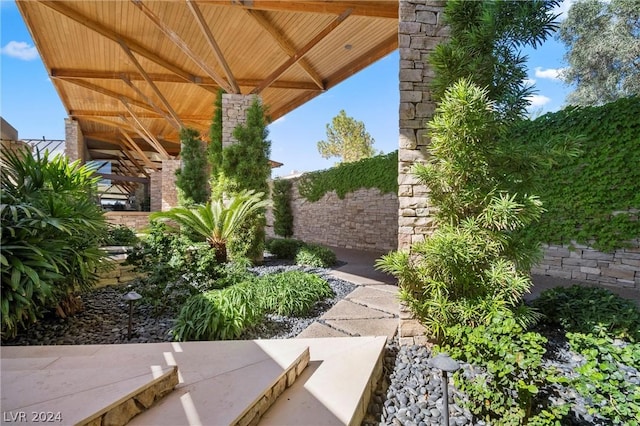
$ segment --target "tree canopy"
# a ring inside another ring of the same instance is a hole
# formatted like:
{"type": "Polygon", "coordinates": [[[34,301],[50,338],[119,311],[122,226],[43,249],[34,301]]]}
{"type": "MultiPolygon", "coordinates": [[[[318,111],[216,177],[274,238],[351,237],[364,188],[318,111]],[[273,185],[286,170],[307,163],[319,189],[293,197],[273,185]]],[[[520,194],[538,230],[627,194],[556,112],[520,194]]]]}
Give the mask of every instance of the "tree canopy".
{"type": "Polygon", "coordinates": [[[331,124],[326,125],[327,140],[319,141],[317,144],[318,150],[323,158],[339,157],[342,162],[352,162],[375,155],[375,151],[373,145],[375,141],[366,130],[364,123],[353,118],[347,115],[345,111],[341,110],[338,115],[333,118],[331,124]]]}
{"type": "Polygon", "coordinates": [[[567,18],[560,27],[559,39],[568,47],[565,58],[569,65],[561,74],[566,83],[575,85],[576,89],[568,95],[567,103],[571,105],[593,106],[605,104],[627,96],[640,95],[640,0],[577,0],[570,9],[567,18]]]}

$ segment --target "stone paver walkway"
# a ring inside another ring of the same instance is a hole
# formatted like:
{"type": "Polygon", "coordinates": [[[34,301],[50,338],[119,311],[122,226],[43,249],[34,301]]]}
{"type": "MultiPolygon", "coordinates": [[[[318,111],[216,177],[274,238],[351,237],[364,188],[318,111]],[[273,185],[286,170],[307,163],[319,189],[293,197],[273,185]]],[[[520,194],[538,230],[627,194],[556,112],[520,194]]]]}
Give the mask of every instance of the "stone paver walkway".
{"type": "Polygon", "coordinates": [[[399,303],[397,297],[398,288],[395,284],[395,278],[374,269],[375,260],[384,253],[374,253],[338,248],[331,248],[336,254],[339,261],[345,264],[332,270],[332,275],[336,277],[352,283],[359,287],[334,306],[319,319],[297,336],[299,338],[336,337],[359,336],[385,336],[390,339],[396,334],[399,322],[399,303]]]}

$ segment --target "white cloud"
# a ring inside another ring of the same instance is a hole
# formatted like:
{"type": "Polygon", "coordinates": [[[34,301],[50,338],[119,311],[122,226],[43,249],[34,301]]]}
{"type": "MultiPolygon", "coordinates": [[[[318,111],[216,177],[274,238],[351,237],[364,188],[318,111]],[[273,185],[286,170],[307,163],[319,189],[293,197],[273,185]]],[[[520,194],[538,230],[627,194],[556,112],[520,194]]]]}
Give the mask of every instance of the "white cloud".
{"type": "Polygon", "coordinates": [[[530,107],[540,107],[545,105],[551,101],[551,99],[550,98],[543,95],[531,95],[527,97],[527,99],[530,103],[530,107]]]}
{"type": "Polygon", "coordinates": [[[36,48],[25,42],[13,41],[9,41],[5,46],[0,49],[0,52],[5,55],[27,61],[33,60],[38,57],[38,53],[36,48]]]}
{"type": "Polygon", "coordinates": [[[539,78],[555,80],[559,80],[561,78],[561,74],[564,69],[562,68],[553,69],[555,68],[542,69],[541,67],[536,67],[535,70],[535,77],[539,78]]]}

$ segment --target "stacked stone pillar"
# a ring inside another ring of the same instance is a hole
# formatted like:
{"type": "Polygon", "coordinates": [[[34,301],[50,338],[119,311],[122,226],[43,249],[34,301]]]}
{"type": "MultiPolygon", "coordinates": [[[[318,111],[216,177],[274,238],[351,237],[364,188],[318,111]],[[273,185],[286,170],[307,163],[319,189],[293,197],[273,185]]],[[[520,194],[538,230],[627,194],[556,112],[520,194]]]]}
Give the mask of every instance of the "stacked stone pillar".
{"type": "Polygon", "coordinates": [[[400,98],[399,121],[399,165],[398,176],[399,190],[398,195],[399,201],[398,246],[400,250],[409,249],[411,244],[421,241],[433,231],[433,211],[429,201],[429,190],[410,172],[414,164],[426,161],[429,139],[426,133],[426,123],[434,115],[435,104],[431,97],[430,82],[434,75],[432,68],[428,65],[428,57],[438,44],[446,39],[447,31],[442,22],[445,1],[400,0],[399,13],[399,43],[400,63],[399,80],[400,98]]]}
{"type": "Polygon", "coordinates": [[[72,118],[65,118],[65,156],[71,161],[79,160],[84,164],[87,158],[85,154],[86,148],[84,142],[84,138],[78,122],[72,118]]]}
{"type": "Polygon", "coordinates": [[[231,94],[223,94],[222,103],[222,139],[223,147],[227,147],[237,142],[233,136],[233,130],[240,124],[244,124],[246,121],[246,113],[249,108],[255,99],[259,98],[255,95],[231,94]]]}
{"type": "MultiPolygon", "coordinates": [[[[398,250],[409,250],[412,244],[422,241],[434,230],[433,211],[429,198],[429,190],[410,172],[415,163],[424,163],[428,157],[429,138],[427,134],[427,122],[434,116],[435,104],[431,96],[430,83],[434,73],[428,62],[428,57],[438,44],[447,38],[447,30],[443,23],[445,1],[399,0],[399,32],[398,36],[400,59],[399,84],[400,96],[399,118],[398,193],[399,208],[398,227],[398,250]]],[[[421,343],[424,339],[425,328],[411,315],[406,306],[401,306],[399,334],[402,343],[421,343]]]]}

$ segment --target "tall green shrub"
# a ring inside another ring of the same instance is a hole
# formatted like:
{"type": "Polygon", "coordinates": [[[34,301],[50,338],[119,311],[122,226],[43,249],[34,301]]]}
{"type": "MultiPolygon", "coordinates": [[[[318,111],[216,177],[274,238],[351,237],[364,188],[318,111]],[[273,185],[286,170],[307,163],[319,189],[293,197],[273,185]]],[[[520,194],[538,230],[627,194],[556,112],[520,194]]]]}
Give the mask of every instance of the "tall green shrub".
{"type": "Polygon", "coordinates": [[[273,182],[272,198],[273,204],[274,230],[275,234],[287,238],[291,237],[293,234],[293,214],[291,206],[291,198],[292,184],[291,180],[283,179],[278,179],[273,182]]]}
{"type": "Polygon", "coordinates": [[[209,194],[207,174],[207,158],[205,154],[205,149],[203,145],[198,131],[191,128],[182,128],[180,132],[181,148],[182,168],[176,171],[176,186],[179,188],[181,197],[181,204],[186,205],[205,203],[208,198],[209,194]]]}
{"type": "Polygon", "coordinates": [[[223,89],[219,89],[214,105],[214,113],[209,131],[209,135],[208,158],[210,169],[210,183],[212,190],[215,190],[219,182],[223,158],[222,131],[222,98],[224,93],[223,89]]]}
{"type": "Polygon", "coordinates": [[[98,272],[107,265],[106,253],[99,249],[100,242],[107,234],[107,226],[103,213],[94,199],[99,178],[94,175],[94,169],[78,162],[70,162],[65,157],[58,155],[50,158],[48,153],[24,151],[19,153],[8,151],[3,153],[0,196],[0,213],[2,219],[0,253],[2,288],[2,338],[14,336],[19,328],[36,321],[46,310],[55,309],[59,315],[64,316],[74,312],[77,292],[90,289],[98,279],[98,272]]]}

